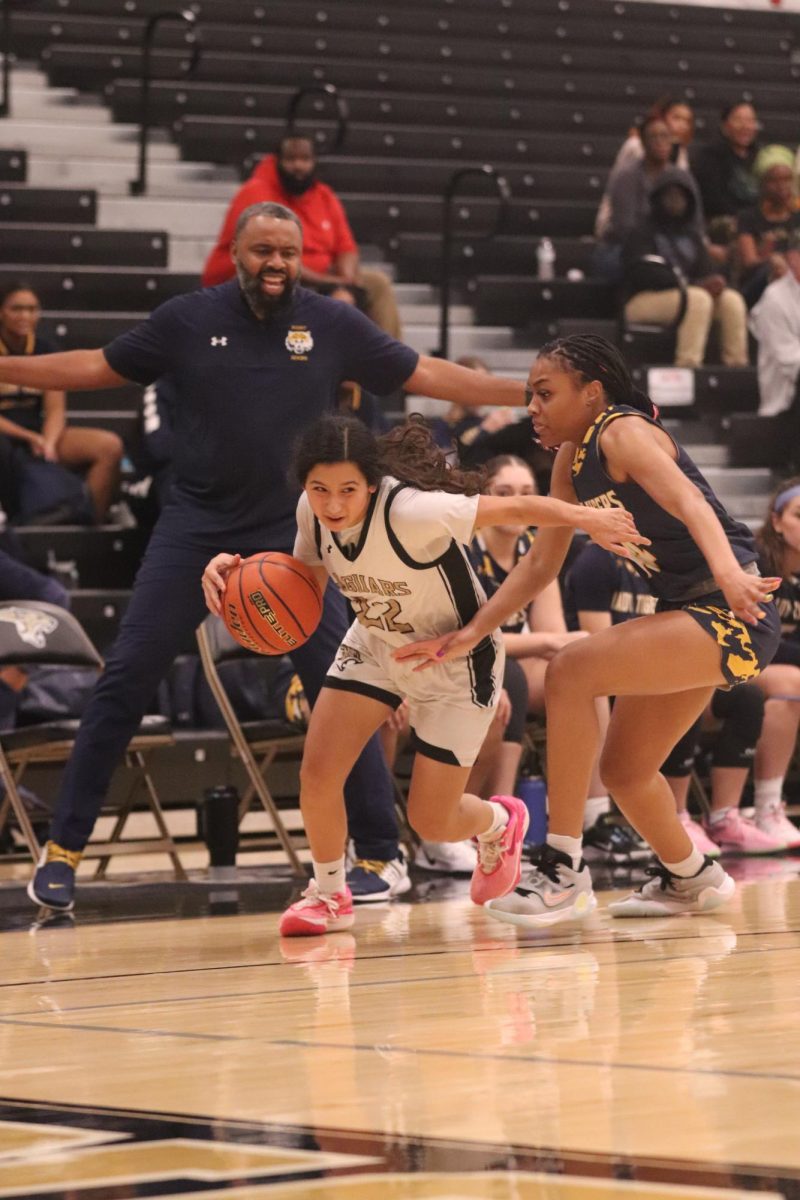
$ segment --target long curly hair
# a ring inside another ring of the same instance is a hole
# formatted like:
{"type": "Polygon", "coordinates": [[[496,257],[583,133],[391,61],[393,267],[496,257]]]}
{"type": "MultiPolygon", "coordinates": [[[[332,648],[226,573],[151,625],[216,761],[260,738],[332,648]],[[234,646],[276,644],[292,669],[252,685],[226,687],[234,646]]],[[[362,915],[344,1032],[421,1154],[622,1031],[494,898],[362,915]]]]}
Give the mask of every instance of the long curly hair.
{"type": "Polygon", "coordinates": [[[357,418],[341,415],[325,416],[307,429],[297,441],[294,456],[294,475],[301,488],[315,465],[351,462],[359,468],[370,486],[377,485],[384,475],[390,475],[423,491],[441,491],[471,495],[480,494],[485,474],[480,470],[466,470],[450,466],[444,452],[437,446],[423,417],[413,413],[404,422],[378,438],[357,418]]]}

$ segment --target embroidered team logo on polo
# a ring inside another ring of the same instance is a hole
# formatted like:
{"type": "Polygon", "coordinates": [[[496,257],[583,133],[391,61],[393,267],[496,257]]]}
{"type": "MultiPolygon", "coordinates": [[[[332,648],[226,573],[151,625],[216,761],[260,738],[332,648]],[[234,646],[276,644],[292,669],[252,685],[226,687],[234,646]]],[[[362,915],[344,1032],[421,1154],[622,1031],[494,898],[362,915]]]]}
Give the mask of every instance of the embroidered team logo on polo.
{"type": "Polygon", "coordinates": [[[308,355],[313,348],[314,344],[310,330],[306,327],[299,327],[293,326],[288,331],[285,342],[286,347],[293,357],[304,358],[308,355]]]}

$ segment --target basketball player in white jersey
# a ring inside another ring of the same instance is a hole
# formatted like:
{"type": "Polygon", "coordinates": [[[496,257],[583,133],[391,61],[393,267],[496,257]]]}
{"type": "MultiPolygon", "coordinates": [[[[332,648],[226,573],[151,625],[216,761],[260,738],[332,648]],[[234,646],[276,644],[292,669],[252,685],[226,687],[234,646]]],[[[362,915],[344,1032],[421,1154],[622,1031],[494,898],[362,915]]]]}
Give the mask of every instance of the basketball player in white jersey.
{"type": "MultiPolygon", "coordinates": [[[[312,712],[301,769],[301,808],[312,854],[314,877],[301,898],[284,912],[279,928],[283,936],[318,935],[351,927],[355,916],[345,880],[344,850],[347,833],[342,786],[363,745],[404,698],[408,702],[415,759],[408,799],[408,820],[423,839],[440,842],[477,838],[478,863],[471,882],[471,898],[479,905],[516,887],[528,814],[523,802],[513,797],[496,797],[487,802],[463,790],[493,716],[502,682],[504,650],[500,634],[489,635],[466,657],[420,673],[392,659],[392,651],[412,640],[434,637],[463,627],[487,600],[465,550],[478,528],[493,524],[582,527],[600,544],[625,555],[624,542],[642,542],[627,511],[592,509],[537,496],[480,496],[480,475],[451,469],[420,419],[413,419],[377,440],[357,418],[327,417],[308,429],[298,444],[294,470],[304,490],[298,505],[295,556],[313,569],[323,589],[330,576],[358,615],[344,638],[312,712]]],[[[219,554],[207,565],[202,581],[209,609],[219,615],[226,574],[240,561],[237,555],[219,554]]]]}

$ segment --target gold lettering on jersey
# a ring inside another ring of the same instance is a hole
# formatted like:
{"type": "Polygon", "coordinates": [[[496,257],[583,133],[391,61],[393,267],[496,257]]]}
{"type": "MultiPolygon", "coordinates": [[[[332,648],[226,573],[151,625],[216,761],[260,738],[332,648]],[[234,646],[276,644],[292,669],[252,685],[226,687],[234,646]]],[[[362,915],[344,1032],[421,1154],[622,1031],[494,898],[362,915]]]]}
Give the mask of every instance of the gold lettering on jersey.
{"type": "MultiPolygon", "coordinates": [[[[661,569],[654,555],[649,549],[627,542],[623,544],[628,552],[630,559],[648,576],[659,573],[661,569]]],[[[590,499],[581,501],[581,505],[598,509],[625,508],[624,504],[611,488],[610,490],[590,499]]]]}
{"type": "Polygon", "coordinates": [[[290,634],[280,623],[273,609],[266,600],[261,591],[257,590],[249,594],[249,598],[259,613],[281,639],[290,647],[296,647],[297,639],[290,634]]]}
{"type": "Polygon", "coordinates": [[[368,592],[376,595],[391,597],[411,595],[411,589],[405,581],[391,581],[369,577],[359,574],[352,574],[341,576],[334,573],[332,578],[341,591],[360,593],[368,592]]]}
{"type": "Polygon", "coordinates": [[[614,594],[610,607],[613,612],[639,615],[651,615],[656,612],[657,600],[655,596],[648,594],[639,594],[623,591],[619,591],[614,594]]]}

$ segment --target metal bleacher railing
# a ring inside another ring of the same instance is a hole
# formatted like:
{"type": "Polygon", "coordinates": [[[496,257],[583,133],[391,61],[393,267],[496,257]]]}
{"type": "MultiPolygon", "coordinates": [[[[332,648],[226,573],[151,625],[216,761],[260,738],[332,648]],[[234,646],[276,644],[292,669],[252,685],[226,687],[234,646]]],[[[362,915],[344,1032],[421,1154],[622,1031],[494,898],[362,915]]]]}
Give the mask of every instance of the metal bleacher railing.
{"type": "Polygon", "coordinates": [[[147,152],[150,124],[150,88],[152,73],[152,47],[159,24],[165,21],[181,21],[190,29],[192,38],[190,57],[182,72],[184,77],[190,77],[195,71],[200,61],[201,49],[196,30],[196,15],[190,8],[170,10],[154,14],[149,18],[144,28],[142,43],[140,94],[138,169],[137,177],[129,185],[130,194],[137,196],[145,195],[147,188],[147,152]]]}
{"type": "Polygon", "coordinates": [[[492,237],[501,231],[511,194],[506,179],[489,164],[478,166],[468,166],[452,172],[443,195],[442,230],[442,244],[440,278],[439,344],[435,354],[446,359],[449,355],[449,310],[450,306],[453,238],[454,234],[453,202],[462,181],[468,177],[479,175],[492,181],[499,197],[499,204],[494,226],[487,236],[492,237]]]}

